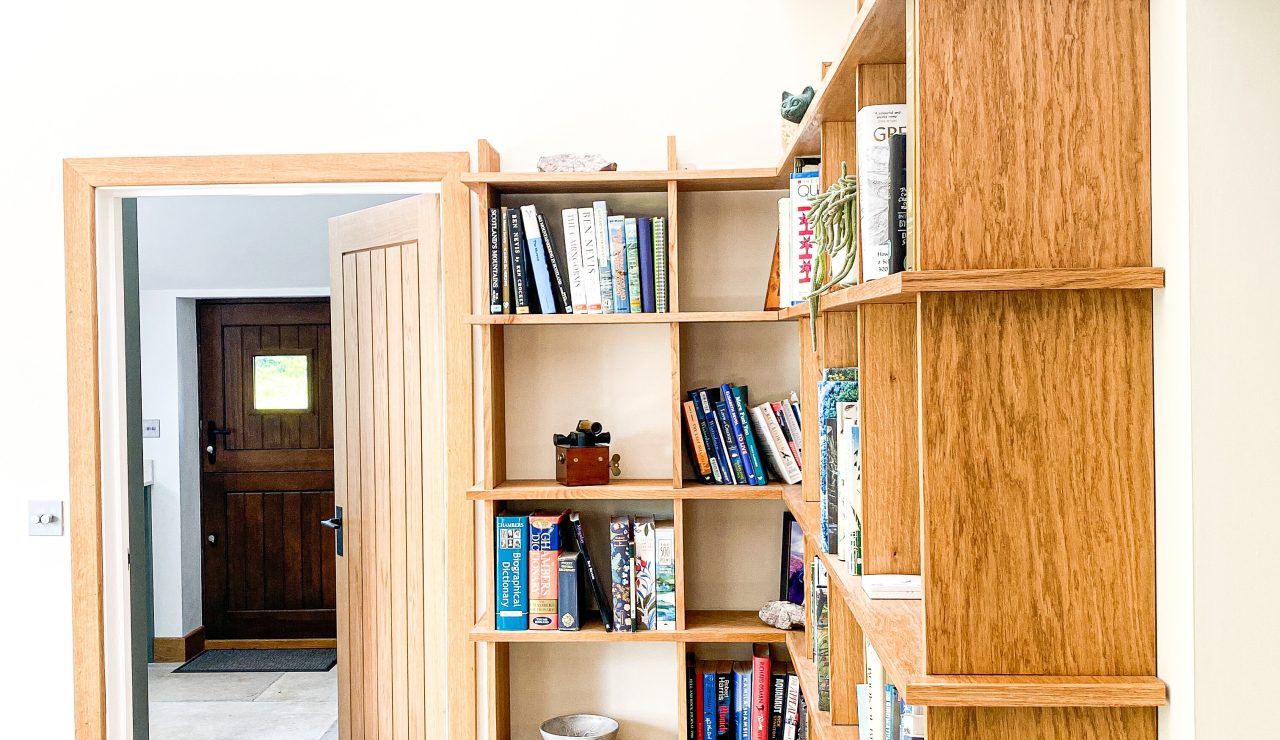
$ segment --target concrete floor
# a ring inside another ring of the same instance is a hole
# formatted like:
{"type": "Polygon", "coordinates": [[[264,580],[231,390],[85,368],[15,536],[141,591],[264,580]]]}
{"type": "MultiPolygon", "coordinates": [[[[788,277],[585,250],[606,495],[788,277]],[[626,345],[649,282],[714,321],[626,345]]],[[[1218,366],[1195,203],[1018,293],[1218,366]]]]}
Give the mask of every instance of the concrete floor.
{"type": "Polygon", "coordinates": [[[337,668],[325,673],[171,673],[180,663],[149,665],[150,738],[154,740],[337,740],[337,668]]]}

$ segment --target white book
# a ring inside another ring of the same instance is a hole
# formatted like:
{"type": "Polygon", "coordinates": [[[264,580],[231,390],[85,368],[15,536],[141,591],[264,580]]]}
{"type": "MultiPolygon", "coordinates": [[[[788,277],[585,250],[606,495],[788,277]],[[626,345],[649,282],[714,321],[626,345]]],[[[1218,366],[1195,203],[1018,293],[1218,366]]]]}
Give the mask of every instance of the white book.
{"type": "Polygon", "coordinates": [[[628,281],[628,263],[625,242],[625,217],[620,215],[607,216],[607,236],[611,258],[613,289],[613,304],[615,313],[630,313],[630,308],[628,281]]]}
{"type": "Polygon", "coordinates": [[[816,287],[815,276],[817,247],[813,239],[813,230],[809,215],[811,209],[810,200],[820,193],[819,174],[815,172],[793,173],[790,177],[790,193],[789,234],[791,258],[790,264],[792,304],[803,302],[816,287]]]}
{"type": "Polygon", "coordinates": [[[922,583],[920,575],[908,574],[877,574],[863,576],[861,580],[862,588],[870,599],[922,599],[922,583]]]}
{"type": "Polygon", "coordinates": [[[863,282],[889,275],[891,240],[896,224],[895,204],[889,193],[889,177],[890,135],[907,132],[907,106],[902,104],[864,106],[856,114],[855,133],[857,152],[859,226],[863,282]]]}
{"type": "Polygon", "coordinates": [[[762,442],[773,469],[786,484],[795,484],[801,482],[802,478],[800,469],[792,454],[770,405],[766,403],[749,409],[757,440],[762,442]]]}
{"type": "Polygon", "coordinates": [[[585,298],[585,313],[598,314],[602,313],[596,245],[597,235],[595,229],[593,208],[588,208],[577,208],[580,241],[583,267],[582,280],[585,298]]]}
{"type": "Polygon", "coordinates": [[[635,597],[633,601],[635,612],[635,627],[637,631],[657,630],[656,617],[656,557],[657,551],[655,521],[653,515],[636,515],[634,522],[634,553],[633,564],[635,572],[632,580],[635,588],[635,597]]]}
{"type": "Polygon", "coordinates": [[[602,313],[614,313],[614,296],[612,262],[610,246],[607,236],[607,201],[600,200],[593,202],[593,214],[594,232],[597,236],[596,243],[597,264],[599,275],[602,313]]]}
{"type": "Polygon", "coordinates": [[[570,291],[574,313],[584,313],[586,309],[585,293],[582,278],[582,261],[577,214],[576,209],[563,209],[562,214],[562,219],[570,284],[570,291]]]}
{"type": "Polygon", "coordinates": [[[836,405],[837,437],[836,441],[837,467],[837,556],[844,560],[852,573],[859,574],[861,522],[860,512],[861,486],[859,447],[859,402],[841,402],[836,405]]]}
{"type": "Polygon", "coordinates": [[[781,405],[784,418],[789,430],[793,431],[793,440],[799,453],[803,455],[803,449],[801,429],[799,420],[796,413],[796,406],[792,403],[783,402],[781,405]]]}
{"type": "Polygon", "coordinates": [[[783,740],[796,740],[796,731],[799,720],[799,707],[800,691],[798,675],[793,674],[787,675],[785,709],[783,727],[783,740]]]}
{"type": "Polygon", "coordinates": [[[864,639],[865,655],[865,662],[868,680],[871,688],[871,700],[869,710],[870,719],[868,740],[885,740],[885,721],[886,717],[885,704],[885,676],[882,662],[869,642],[864,639]]]}
{"type": "Polygon", "coordinates": [[[791,273],[790,269],[792,262],[790,246],[790,199],[785,197],[778,200],[779,240],[779,305],[784,308],[793,305],[793,297],[791,273]]]}
{"type": "Polygon", "coordinates": [[[656,553],[655,560],[655,578],[657,599],[656,614],[656,629],[660,631],[671,631],[676,629],[674,581],[676,565],[675,556],[674,526],[672,521],[658,521],[655,526],[656,553]]]}

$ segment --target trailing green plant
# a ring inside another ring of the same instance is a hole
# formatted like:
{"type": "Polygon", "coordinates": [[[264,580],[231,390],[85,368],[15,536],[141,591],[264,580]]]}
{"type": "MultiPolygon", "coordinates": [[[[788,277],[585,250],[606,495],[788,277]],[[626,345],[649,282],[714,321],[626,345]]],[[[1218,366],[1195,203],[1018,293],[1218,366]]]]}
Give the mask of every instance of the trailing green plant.
{"type": "Polygon", "coordinates": [[[846,278],[856,262],[858,222],[857,205],[857,179],[847,173],[847,162],[841,162],[841,175],[827,190],[812,199],[808,216],[817,252],[815,259],[813,289],[808,295],[812,347],[816,352],[816,320],[820,311],[819,300],[821,296],[846,278]],[[839,264],[841,269],[831,274],[832,264],[839,264]]]}

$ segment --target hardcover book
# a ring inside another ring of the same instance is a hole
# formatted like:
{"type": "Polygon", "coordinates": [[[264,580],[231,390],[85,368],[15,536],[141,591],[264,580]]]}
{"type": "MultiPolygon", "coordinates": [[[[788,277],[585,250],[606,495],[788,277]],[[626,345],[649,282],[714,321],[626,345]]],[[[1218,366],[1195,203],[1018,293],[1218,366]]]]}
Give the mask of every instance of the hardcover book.
{"type": "Polygon", "coordinates": [[[734,740],[750,740],[750,714],[751,702],[752,664],[745,661],[734,661],[732,665],[732,680],[733,686],[731,734],[734,740]]]}
{"type": "Polygon", "coordinates": [[[632,558],[632,518],[629,514],[610,517],[610,559],[612,608],[614,629],[620,632],[635,632],[634,607],[634,584],[632,558]]]}
{"type": "Polygon", "coordinates": [[[656,313],[655,286],[655,270],[653,246],[653,219],[646,217],[641,217],[637,220],[638,244],[638,254],[641,282],[641,310],[645,313],[656,313]]]}
{"type": "Polygon", "coordinates": [[[751,667],[752,671],[750,686],[751,699],[750,704],[748,740],[769,740],[770,692],[772,688],[772,662],[767,644],[757,644],[753,646],[751,667]]]}
{"type": "Polygon", "coordinates": [[[799,717],[800,686],[798,675],[790,674],[787,678],[786,698],[784,706],[783,725],[783,740],[796,740],[796,733],[799,717]]]}
{"type": "MultiPolygon", "coordinates": [[[[746,484],[748,481],[745,468],[740,454],[736,436],[730,424],[727,404],[722,400],[716,400],[714,404],[715,414],[728,455],[730,467],[732,471],[735,484],[746,484]]],[[[719,396],[719,391],[714,392],[719,396]]]]}
{"type": "Polygon", "coordinates": [[[488,238],[488,281],[490,310],[490,314],[499,314],[503,313],[502,280],[502,263],[501,254],[503,250],[501,235],[500,209],[496,207],[490,207],[487,214],[488,238]]]}
{"type": "Polygon", "coordinates": [[[613,304],[615,313],[630,313],[630,306],[628,291],[628,280],[627,257],[625,234],[625,217],[617,215],[607,217],[607,224],[613,274],[613,285],[614,293],[613,304]]]}
{"type": "Polygon", "coordinates": [[[544,314],[553,314],[557,313],[546,249],[537,222],[537,212],[535,206],[527,205],[520,208],[522,228],[525,235],[526,247],[532,269],[534,286],[540,312],[544,314]]]}
{"type": "Polygon", "coordinates": [[[640,266],[638,226],[636,218],[624,218],[624,239],[626,256],[628,303],[630,313],[643,313],[642,290],[642,279],[640,266]]]}
{"type": "Polygon", "coordinates": [[[772,668],[769,720],[767,740],[782,740],[786,700],[787,702],[788,666],[784,663],[775,663],[772,668]]]}
{"type": "Polygon", "coordinates": [[[800,470],[792,455],[791,449],[786,441],[770,404],[765,403],[750,409],[750,414],[755,438],[764,449],[765,455],[777,476],[787,484],[796,484],[802,480],[800,470]]]}
{"type": "Polygon", "coordinates": [[[756,485],[767,485],[767,474],[759,451],[755,434],[753,430],[747,407],[748,387],[744,386],[731,386],[731,392],[735,405],[735,413],[742,428],[744,439],[744,446],[748,454],[755,477],[756,485]]]}
{"type": "Polygon", "coordinates": [[[717,462],[713,467],[713,474],[718,467],[717,482],[732,485],[735,481],[728,454],[728,441],[724,436],[713,406],[710,389],[702,388],[690,391],[690,397],[697,403],[704,427],[704,435],[710,443],[709,452],[713,454],[717,462]]]}
{"type": "Polygon", "coordinates": [[[682,402],[681,407],[683,415],[690,460],[696,476],[702,483],[713,483],[715,479],[712,474],[711,461],[708,454],[695,403],[691,400],[682,402]]]}
{"type": "Polygon", "coordinates": [[[699,675],[701,680],[701,692],[699,702],[701,709],[701,735],[704,740],[718,740],[717,721],[716,687],[717,683],[716,664],[710,661],[699,661],[698,666],[699,675]]]}
{"type": "Polygon", "coordinates": [[[581,604],[583,577],[582,555],[576,551],[562,552],[558,560],[558,587],[557,592],[559,624],[558,629],[562,631],[577,631],[581,629],[582,617],[581,604]]]}
{"type": "Polygon", "coordinates": [[[655,527],[656,552],[655,565],[656,599],[656,629],[662,631],[676,630],[675,577],[676,569],[674,527],[673,521],[657,521],[655,527]]]}
{"type": "Polygon", "coordinates": [[[559,628],[558,613],[558,563],[561,550],[561,533],[567,512],[555,513],[536,512],[528,517],[529,529],[529,616],[530,628],[536,630],[555,630],[559,628]]]}
{"type": "Polygon", "coordinates": [[[813,240],[814,232],[809,216],[811,209],[810,200],[821,192],[818,172],[792,173],[790,180],[790,222],[791,263],[789,270],[792,282],[791,293],[793,304],[803,302],[814,288],[814,260],[816,256],[816,246],[813,240]]]}
{"type": "Polygon", "coordinates": [[[792,453],[792,459],[803,471],[800,444],[800,430],[792,428],[792,419],[786,402],[771,402],[770,406],[784,439],[792,453]]]}
{"type": "Polygon", "coordinates": [[[634,598],[635,630],[640,631],[657,630],[656,601],[657,597],[656,570],[657,543],[654,517],[650,515],[637,515],[634,519],[634,598]]]}
{"type": "Polygon", "coordinates": [[[513,278],[514,312],[518,314],[529,314],[532,298],[529,294],[530,282],[527,273],[526,253],[524,241],[520,225],[520,210],[515,208],[509,208],[507,212],[507,223],[513,278]]]}
{"type": "Polygon", "coordinates": [[[602,200],[593,201],[592,208],[597,260],[597,266],[599,277],[602,313],[615,313],[614,300],[613,275],[611,249],[607,235],[607,221],[608,217],[607,202],[602,200]]]}
{"type": "Polygon", "coordinates": [[[895,134],[890,138],[889,155],[889,192],[891,200],[890,206],[893,214],[890,249],[890,274],[904,271],[907,267],[907,202],[908,198],[907,181],[907,134],[895,134]]]}
{"type": "Polygon", "coordinates": [[[731,725],[732,699],[732,663],[728,661],[715,661],[716,686],[715,695],[717,740],[735,740],[731,725]]]}
{"type": "Polygon", "coordinates": [[[744,424],[745,420],[739,418],[737,401],[734,397],[734,387],[728,384],[722,384],[720,390],[721,398],[725,405],[725,415],[732,433],[733,443],[737,449],[745,478],[744,482],[749,485],[757,485],[756,473],[747,447],[744,424]]]}
{"type": "Polygon", "coordinates": [[[566,258],[569,266],[570,286],[571,299],[574,313],[586,313],[586,297],[583,276],[581,246],[576,209],[562,209],[562,221],[566,250],[566,258]]]}
{"type": "Polygon", "coordinates": [[[592,208],[577,208],[580,245],[583,264],[583,282],[587,314],[602,314],[600,290],[600,279],[598,271],[597,240],[594,223],[594,213],[592,208]]]}
{"type": "Polygon", "coordinates": [[[837,523],[838,557],[845,560],[851,574],[862,575],[861,532],[861,487],[859,402],[840,402],[836,408],[837,499],[838,517],[837,523]]]}
{"type": "Polygon", "coordinates": [[[612,606],[609,596],[609,591],[605,584],[604,577],[588,549],[585,531],[578,512],[570,512],[569,517],[569,523],[573,531],[575,542],[578,552],[582,554],[586,572],[587,580],[593,602],[606,631],[614,631],[612,606]]]}
{"type": "Polygon", "coordinates": [[[495,518],[495,559],[497,570],[495,581],[495,629],[506,631],[528,630],[528,566],[526,561],[528,546],[528,518],[524,516],[503,514],[495,518]]]}
{"type": "Polygon", "coordinates": [[[818,710],[823,711],[830,711],[830,659],[828,589],[825,569],[820,559],[815,557],[812,562],[813,577],[811,590],[810,617],[812,625],[812,643],[813,659],[817,675],[818,697],[818,710]]]}
{"type": "Polygon", "coordinates": [[[857,111],[855,129],[857,158],[859,223],[862,278],[864,282],[890,275],[891,242],[896,220],[889,184],[889,141],[894,134],[907,133],[907,107],[904,103],[866,106],[857,111]]]}
{"type": "Polygon", "coordinates": [[[562,267],[562,258],[545,219],[541,213],[536,213],[537,224],[547,255],[547,259],[551,274],[551,280],[555,293],[556,306],[559,311],[566,314],[573,313],[573,303],[567,278],[567,270],[562,267]]]}
{"type": "Polygon", "coordinates": [[[819,473],[821,529],[826,552],[838,555],[839,509],[837,498],[836,411],[838,404],[845,402],[856,402],[858,398],[857,368],[841,368],[824,371],[824,380],[819,381],[818,398],[819,473]]]}
{"type": "Polygon", "coordinates": [[[692,653],[687,653],[685,669],[686,673],[686,740],[700,740],[699,725],[701,714],[699,682],[699,677],[697,671],[696,662],[692,653]]]}
{"type": "Polygon", "coordinates": [[[873,716],[871,709],[871,686],[867,683],[856,684],[856,699],[859,734],[859,740],[880,740],[880,735],[874,732],[872,728],[873,716]]]}
{"type": "Polygon", "coordinates": [[[659,314],[669,312],[668,301],[668,251],[666,225],[666,217],[654,217],[653,222],[653,249],[654,283],[656,310],[659,314]]]}
{"type": "Polygon", "coordinates": [[[513,295],[512,266],[509,244],[507,209],[503,207],[499,209],[500,234],[502,310],[502,314],[511,314],[514,310],[513,295]]]}

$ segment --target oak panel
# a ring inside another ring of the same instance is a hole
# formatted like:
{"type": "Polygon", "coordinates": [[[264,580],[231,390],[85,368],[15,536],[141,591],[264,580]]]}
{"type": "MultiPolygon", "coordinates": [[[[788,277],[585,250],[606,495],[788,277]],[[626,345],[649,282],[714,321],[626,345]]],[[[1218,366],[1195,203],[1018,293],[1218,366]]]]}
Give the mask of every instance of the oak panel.
{"type": "Polygon", "coordinates": [[[929,736],[940,738],[965,738],[969,740],[1024,740],[1031,737],[1040,740],[1153,740],[1156,736],[1156,711],[1150,708],[1101,707],[1016,708],[994,707],[934,707],[928,711],[929,736]]]}

